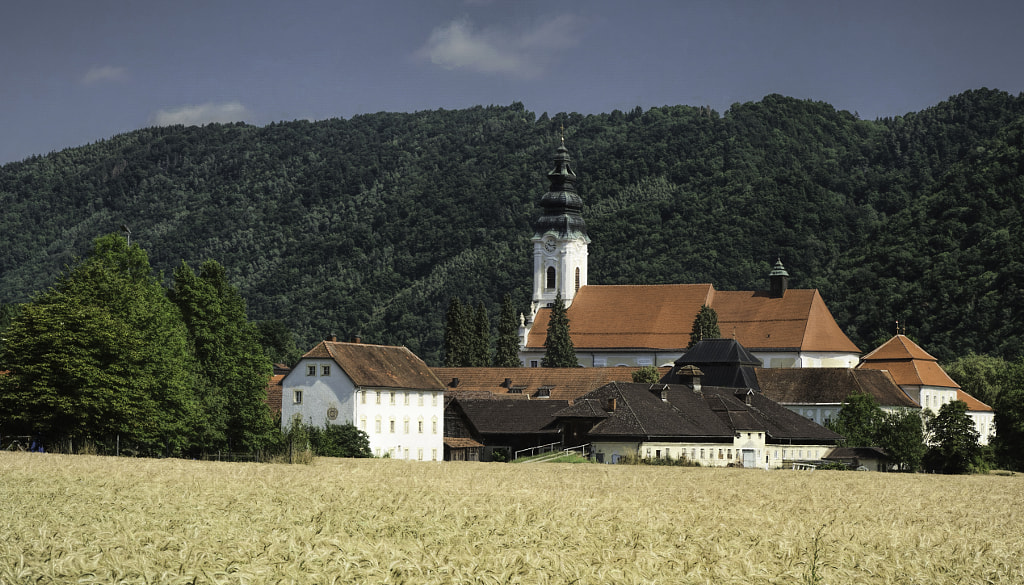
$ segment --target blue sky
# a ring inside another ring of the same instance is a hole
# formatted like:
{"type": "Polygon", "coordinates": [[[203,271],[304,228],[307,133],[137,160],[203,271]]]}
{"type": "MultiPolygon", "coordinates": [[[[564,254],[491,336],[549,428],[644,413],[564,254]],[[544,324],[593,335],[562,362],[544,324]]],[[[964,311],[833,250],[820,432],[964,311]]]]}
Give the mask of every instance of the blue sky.
{"type": "Polygon", "coordinates": [[[378,0],[371,2],[300,0],[197,1],[159,2],[92,0],[6,0],[0,21],[0,164],[105,139],[116,134],[154,125],[242,121],[260,125],[279,120],[345,118],[362,113],[460,108],[522,101],[530,111],[595,113],[667,105],[709,105],[722,112],[735,102],[755,101],[770,93],[824,101],[868,119],[922,110],[964,90],[989,86],[1016,94],[1024,90],[1023,3],[1004,0],[901,2],[897,0],[603,1],[378,0]]]}

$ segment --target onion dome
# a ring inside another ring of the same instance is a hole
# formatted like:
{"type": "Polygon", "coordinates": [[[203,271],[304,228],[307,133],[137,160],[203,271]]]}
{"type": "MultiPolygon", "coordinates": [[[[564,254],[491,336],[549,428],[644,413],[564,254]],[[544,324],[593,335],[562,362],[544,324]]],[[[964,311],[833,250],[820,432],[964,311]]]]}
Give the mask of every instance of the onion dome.
{"type": "Polygon", "coordinates": [[[570,165],[571,159],[563,141],[557,150],[553,159],[554,167],[548,174],[550,185],[549,191],[541,198],[540,205],[543,211],[535,226],[536,235],[541,236],[547,233],[554,233],[561,238],[583,237],[589,241],[586,232],[586,226],[581,214],[582,200],[575,188],[576,175],[570,165]]]}

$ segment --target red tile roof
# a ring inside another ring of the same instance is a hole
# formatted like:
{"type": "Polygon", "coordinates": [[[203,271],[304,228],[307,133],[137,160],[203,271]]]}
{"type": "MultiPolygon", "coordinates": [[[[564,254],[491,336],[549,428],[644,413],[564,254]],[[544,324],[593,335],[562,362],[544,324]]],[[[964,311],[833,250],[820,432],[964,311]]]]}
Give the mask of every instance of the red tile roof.
{"type": "MultiPolygon", "coordinates": [[[[766,291],[717,291],[710,284],[642,285],[594,285],[582,287],[567,310],[574,347],[578,350],[613,349],[684,349],[688,344],[693,321],[702,305],[706,304],[715,309],[722,337],[734,338],[750,350],[784,349],[808,351],[860,352],[838,326],[817,290],[788,289],[781,298],[770,298],[766,291]]],[[[528,349],[542,349],[551,309],[539,310],[527,341],[528,349]]]]}
{"type": "Polygon", "coordinates": [[[993,408],[967,393],[958,389],[957,394],[957,399],[966,403],[968,411],[979,412],[992,412],[993,408]]]}
{"type": "Polygon", "coordinates": [[[936,359],[904,335],[896,335],[881,346],[863,357],[857,368],[865,369],[888,370],[900,386],[929,386],[959,389],[959,385],[941,369],[936,359]]]}
{"type": "Polygon", "coordinates": [[[406,347],[323,341],[304,355],[302,359],[332,359],[346,373],[356,386],[365,387],[390,388],[439,389],[443,386],[426,364],[406,347]]]}
{"type": "MultiPolygon", "coordinates": [[[[571,401],[611,381],[632,382],[632,373],[640,368],[628,367],[561,368],[454,368],[434,367],[433,372],[445,385],[446,394],[457,393],[461,398],[474,393],[488,393],[505,397],[539,398],[539,391],[547,387],[550,399],[571,401]],[[459,380],[457,386],[452,385],[455,378],[459,380]],[[510,380],[509,385],[504,384],[506,379],[510,380]],[[513,387],[520,391],[512,393],[513,387]]],[[[666,374],[671,368],[659,368],[659,376],[666,374]]]]}

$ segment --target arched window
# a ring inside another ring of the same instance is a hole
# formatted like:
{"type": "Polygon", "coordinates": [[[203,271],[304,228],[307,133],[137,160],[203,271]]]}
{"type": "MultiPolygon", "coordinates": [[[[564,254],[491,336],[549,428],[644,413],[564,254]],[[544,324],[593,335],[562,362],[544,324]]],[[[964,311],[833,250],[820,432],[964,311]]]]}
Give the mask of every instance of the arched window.
{"type": "Polygon", "coordinates": [[[554,289],[556,286],[556,271],[554,267],[548,267],[546,275],[546,289],[554,289]]]}
{"type": "Polygon", "coordinates": [[[578,266],[575,270],[575,291],[579,292],[578,291],[580,287],[580,269],[578,266]]]}

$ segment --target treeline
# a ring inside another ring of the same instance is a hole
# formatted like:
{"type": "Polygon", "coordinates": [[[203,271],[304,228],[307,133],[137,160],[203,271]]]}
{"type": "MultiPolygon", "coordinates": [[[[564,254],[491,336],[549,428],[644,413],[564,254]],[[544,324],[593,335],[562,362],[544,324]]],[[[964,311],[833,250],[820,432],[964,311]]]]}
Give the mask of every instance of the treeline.
{"type": "Polygon", "coordinates": [[[1022,223],[1024,98],[985,89],[963,93],[924,111],[871,122],[825,104],[773,95],[718,112],[683,105],[586,116],[576,114],[536,115],[520,105],[398,114],[384,113],[315,122],[289,122],[260,127],[237,124],[143,129],[90,145],[2,166],[0,179],[0,304],[22,303],[52,284],[63,267],[85,252],[95,236],[128,227],[132,239],[150,251],[153,266],[168,278],[182,258],[194,265],[215,257],[247,302],[251,319],[283,321],[305,348],[328,335],[406,346],[432,364],[442,364],[446,310],[453,297],[484,308],[495,326],[504,294],[510,294],[517,313],[528,310],[532,273],[530,238],[561,126],[574,161],[591,238],[589,279],[593,284],[710,282],[720,289],[765,289],[772,263],[781,258],[792,276],[791,286],[820,289],[840,325],[865,352],[890,336],[898,319],[922,346],[944,362],[972,352],[1012,359],[1022,354],[1024,287],[1022,223]]]}
{"type": "Polygon", "coordinates": [[[259,329],[246,318],[245,303],[219,263],[207,260],[196,271],[183,261],[175,270],[168,288],[154,276],[145,251],[117,234],[99,237],[87,257],[59,277],[55,284],[9,317],[0,358],[5,370],[0,377],[0,429],[10,442],[12,435],[49,450],[82,451],[160,456],[207,456],[230,453],[256,457],[283,446],[284,437],[267,404],[266,390],[272,364],[262,345],[259,329]]]}

